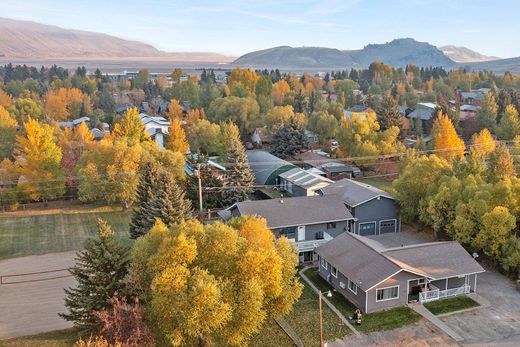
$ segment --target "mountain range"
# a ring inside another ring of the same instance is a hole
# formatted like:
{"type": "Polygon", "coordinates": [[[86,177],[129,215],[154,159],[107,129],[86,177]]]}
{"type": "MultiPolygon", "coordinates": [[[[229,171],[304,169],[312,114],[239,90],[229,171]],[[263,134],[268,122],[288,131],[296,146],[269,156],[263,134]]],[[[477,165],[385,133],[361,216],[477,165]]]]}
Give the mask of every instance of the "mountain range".
{"type": "Polygon", "coordinates": [[[446,46],[438,48],[426,42],[419,42],[411,38],[404,38],[381,44],[369,44],[360,50],[343,50],[321,47],[297,47],[281,46],[248,53],[236,59],[216,53],[198,52],[169,53],[159,50],[151,45],[140,42],[127,40],[101,33],[65,29],[55,26],[0,17],[0,62],[9,62],[35,64],[44,59],[51,63],[75,65],[87,62],[94,65],[109,61],[108,65],[126,66],[131,63],[137,65],[147,63],[151,66],[171,68],[171,62],[196,63],[211,65],[225,63],[255,68],[278,68],[317,71],[350,68],[367,68],[372,61],[380,61],[395,67],[403,67],[411,63],[421,66],[441,66],[448,69],[466,67],[475,70],[485,69],[499,73],[505,72],[520,73],[520,57],[516,58],[502,59],[486,56],[464,47],[446,46]]]}
{"type": "Polygon", "coordinates": [[[202,52],[168,53],[159,50],[151,45],[140,42],[127,40],[105,34],[76,30],[65,29],[55,26],[42,24],[34,22],[0,18],[0,57],[13,59],[28,58],[48,59],[55,58],[107,59],[114,58],[144,58],[154,60],[177,60],[188,61],[192,60],[218,62],[223,61],[228,62],[234,59],[219,54],[202,52]]]}

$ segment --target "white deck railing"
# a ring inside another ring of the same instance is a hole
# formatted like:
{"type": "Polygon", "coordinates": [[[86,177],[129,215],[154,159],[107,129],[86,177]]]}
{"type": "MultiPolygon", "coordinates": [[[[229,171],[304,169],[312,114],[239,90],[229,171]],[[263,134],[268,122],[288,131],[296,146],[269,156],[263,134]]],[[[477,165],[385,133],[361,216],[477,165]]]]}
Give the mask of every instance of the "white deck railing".
{"type": "Polygon", "coordinates": [[[467,294],[470,292],[470,286],[466,284],[460,287],[443,290],[442,291],[438,289],[433,290],[419,293],[419,301],[422,303],[440,299],[458,295],[467,294]]]}

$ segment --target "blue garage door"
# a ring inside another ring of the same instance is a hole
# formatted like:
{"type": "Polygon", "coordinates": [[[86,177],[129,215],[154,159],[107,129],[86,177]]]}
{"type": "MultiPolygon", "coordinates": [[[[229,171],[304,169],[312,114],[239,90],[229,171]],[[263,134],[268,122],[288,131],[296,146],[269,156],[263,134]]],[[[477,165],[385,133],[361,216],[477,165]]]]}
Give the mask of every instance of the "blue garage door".
{"type": "Polygon", "coordinates": [[[359,235],[365,236],[374,235],[375,235],[376,231],[376,223],[374,222],[371,222],[367,223],[361,223],[359,226],[359,235]]]}
{"type": "Polygon", "coordinates": [[[380,222],[380,234],[391,233],[396,232],[396,221],[394,220],[384,220],[380,222]]]}

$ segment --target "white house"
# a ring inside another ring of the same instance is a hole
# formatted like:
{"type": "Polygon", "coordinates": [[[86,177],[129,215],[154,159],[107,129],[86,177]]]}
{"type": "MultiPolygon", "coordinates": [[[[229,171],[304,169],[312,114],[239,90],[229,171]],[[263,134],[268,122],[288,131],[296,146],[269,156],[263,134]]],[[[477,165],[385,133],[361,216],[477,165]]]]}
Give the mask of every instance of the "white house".
{"type": "Polygon", "coordinates": [[[164,148],[164,134],[167,134],[169,130],[170,124],[169,120],[161,116],[152,116],[142,113],[139,115],[145,127],[145,129],[160,148],[164,148]]]}

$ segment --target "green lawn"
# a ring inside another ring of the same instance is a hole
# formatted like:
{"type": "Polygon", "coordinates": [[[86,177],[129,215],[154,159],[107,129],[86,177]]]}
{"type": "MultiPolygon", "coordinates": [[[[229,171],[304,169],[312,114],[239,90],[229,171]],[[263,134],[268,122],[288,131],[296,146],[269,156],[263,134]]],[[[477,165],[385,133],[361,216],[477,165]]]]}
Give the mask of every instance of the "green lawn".
{"type": "Polygon", "coordinates": [[[429,302],[423,305],[435,315],[438,315],[452,312],[474,307],[479,306],[479,304],[475,301],[469,297],[465,296],[459,296],[451,298],[445,299],[429,302]]]}
{"type": "Polygon", "coordinates": [[[131,216],[130,212],[105,208],[96,208],[92,209],[60,210],[53,214],[36,213],[24,215],[23,213],[1,213],[0,218],[0,259],[65,251],[80,249],[87,238],[95,235],[97,228],[97,218],[103,218],[111,225],[113,230],[127,243],[131,244],[127,232],[131,216]]]}
{"type": "Polygon", "coordinates": [[[396,178],[393,176],[389,176],[388,178],[374,177],[369,177],[356,179],[356,181],[360,181],[359,182],[368,184],[385,191],[392,189],[392,181],[388,179],[391,179],[396,178]]]}
{"type": "MultiPolygon", "coordinates": [[[[392,330],[416,322],[422,317],[408,307],[399,307],[397,308],[371,313],[363,315],[362,324],[361,326],[355,326],[358,330],[365,333],[377,331],[392,330]]],[[[353,316],[354,310],[357,308],[338,292],[335,292],[332,286],[320,276],[317,268],[311,268],[305,272],[308,278],[322,291],[333,290],[333,296],[329,299],[333,305],[341,311],[345,317],[353,316]]]]}
{"type": "Polygon", "coordinates": [[[73,328],[69,329],[54,331],[31,336],[6,340],[0,340],[0,347],[69,347],[74,345],[74,344],[80,337],[77,331],[73,328]]]}

